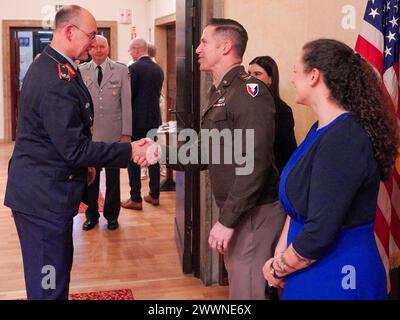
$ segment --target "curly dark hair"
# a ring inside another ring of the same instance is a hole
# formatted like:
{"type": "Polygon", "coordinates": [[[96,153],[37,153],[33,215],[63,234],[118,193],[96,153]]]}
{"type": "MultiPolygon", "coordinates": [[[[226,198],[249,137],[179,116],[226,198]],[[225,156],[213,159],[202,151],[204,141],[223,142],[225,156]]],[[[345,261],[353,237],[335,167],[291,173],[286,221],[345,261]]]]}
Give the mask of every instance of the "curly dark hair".
{"type": "Polygon", "coordinates": [[[346,44],[330,39],[320,39],[307,43],[303,48],[302,62],[307,73],[316,68],[322,73],[324,81],[330,92],[332,100],[340,104],[344,109],[349,111],[361,125],[370,137],[374,151],[374,156],[379,166],[381,180],[386,180],[389,176],[398,153],[399,139],[399,130],[392,110],[390,97],[383,88],[383,84],[378,74],[370,64],[346,44]]]}

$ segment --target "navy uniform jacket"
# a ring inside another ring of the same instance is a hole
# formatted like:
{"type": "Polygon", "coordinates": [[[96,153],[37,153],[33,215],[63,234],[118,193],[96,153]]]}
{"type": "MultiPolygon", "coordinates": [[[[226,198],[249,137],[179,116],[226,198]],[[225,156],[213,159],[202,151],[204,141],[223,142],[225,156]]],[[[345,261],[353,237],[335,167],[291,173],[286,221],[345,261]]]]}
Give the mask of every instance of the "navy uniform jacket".
{"type": "Polygon", "coordinates": [[[163,72],[160,66],[153,61],[149,56],[142,57],[136,62],[129,66],[129,70],[131,75],[132,101],[133,115],[133,131],[136,129],[147,129],[158,128],[161,124],[160,101],[161,90],[164,78],[163,72]]]}
{"type": "Polygon", "coordinates": [[[46,215],[50,212],[76,214],[87,186],[87,167],[127,167],[131,157],[131,144],[109,144],[91,141],[92,112],[93,108],[90,96],[79,74],[75,74],[72,68],[64,57],[48,46],[28,70],[21,93],[16,143],[10,164],[5,199],[5,205],[16,211],[38,216],[46,215]],[[61,74],[59,70],[59,63],[70,66],[70,71],[61,66],[61,74]],[[70,75],[70,80],[60,78],[60,74],[70,75]]]}

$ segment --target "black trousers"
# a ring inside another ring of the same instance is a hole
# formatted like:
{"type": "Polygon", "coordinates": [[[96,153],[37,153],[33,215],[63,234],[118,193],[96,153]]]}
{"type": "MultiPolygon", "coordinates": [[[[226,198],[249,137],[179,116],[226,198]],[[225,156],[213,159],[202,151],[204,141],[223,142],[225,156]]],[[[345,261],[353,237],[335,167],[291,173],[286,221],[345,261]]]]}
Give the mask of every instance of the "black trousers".
{"type": "MultiPolygon", "coordinates": [[[[106,190],[103,216],[108,220],[117,220],[119,215],[120,209],[120,168],[105,168],[106,178],[106,190]]],[[[86,217],[89,219],[97,219],[101,216],[99,214],[98,201],[100,181],[100,176],[101,168],[96,168],[96,176],[94,182],[88,188],[88,207],[86,211],[86,217]]]]}
{"type": "Polygon", "coordinates": [[[19,237],[23,259],[24,272],[27,295],[28,300],[67,300],[69,292],[70,274],[73,261],[73,240],[72,236],[73,228],[73,218],[74,214],[49,212],[45,217],[41,217],[19,212],[13,210],[13,215],[19,237]]]}
{"type": "MultiPolygon", "coordinates": [[[[130,190],[131,199],[136,202],[142,202],[141,191],[141,170],[140,166],[136,164],[131,161],[128,166],[128,170],[130,187],[131,191],[130,190]]],[[[149,174],[149,186],[150,190],[149,195],[158,200],[160,192],[160,166],[158,162],[157,164],[149,166],[148,170],[149,174]]],[[[152,128],[147,129],[135,129],[133,132],[133,136],[132,140],[136,141],[146,137],[148,131],[152,130],[152,128]]]]}

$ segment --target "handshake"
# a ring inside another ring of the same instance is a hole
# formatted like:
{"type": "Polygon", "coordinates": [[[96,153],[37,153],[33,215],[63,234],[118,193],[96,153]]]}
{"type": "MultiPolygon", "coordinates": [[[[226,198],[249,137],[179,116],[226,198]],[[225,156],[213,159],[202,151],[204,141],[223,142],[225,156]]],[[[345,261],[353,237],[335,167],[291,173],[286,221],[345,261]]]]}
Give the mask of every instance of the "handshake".
{"type": "MultiPolygon", "coordinates": [[[[131,143],[132,151],[132,158],[131,156],[132,161],[141,166],[148,167],[146,166],[152,165],[156,163],[161,159],[162,153],[161,146],[152,140],[148,138],[142,139],[131,143]]],[[[87,182],[89,186],[94,182],[96,175],[96,169],[93,167],[88,167],[87,182]]]]}
{"type": "Polygon", "coordinates": [[[147,166],[156,164],[160,159],[162,155],[161,146],[152,140],[148,138],[144,138],[140,140],[131,143],[132,149],[132,161],[141,166],[147,167],[147,166]]]}

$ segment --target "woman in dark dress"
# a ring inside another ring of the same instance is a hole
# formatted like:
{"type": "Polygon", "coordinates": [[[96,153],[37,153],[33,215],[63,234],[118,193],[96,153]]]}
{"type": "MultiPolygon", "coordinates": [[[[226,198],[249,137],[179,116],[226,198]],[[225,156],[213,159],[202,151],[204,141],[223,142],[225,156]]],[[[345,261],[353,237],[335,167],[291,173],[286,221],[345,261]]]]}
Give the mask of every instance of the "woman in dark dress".
{"type": "Polygon", "coordinates": [[[390,100],[383,90],[381,81],[374,69],[348,46],[335,40],[321,39],[304,45],[301,58],[295,67],[293,79],[296,95],[296,102],[311,107],[319,119],[312,127],[305,139],[291,157],[281,176],[279,191],[280,200],[288,216],[273,258],[267,261],[263,268],[264,276],[271,286],[284,287],[282,299],[385,299],[387,295],[385,272],[374,237],[374,226],[380,181],[387,179],[396,158],[399,139],[397,124],[390,110],[390,100]]]}
{"type": "Polygon", "coordinates": [[[278,67],[274,59],[268,56],[261,56],[253,59],[249,65],[249,73],[254,77],[265,83],[269,88],[275,100],[276,110],[276,134],[274,146],[275,163],[280,173],[281,173],[291,155],[297,147],[294,130],[294,120],[291,108],[280,98],[279,87],[279,72],[278,67]]]}

